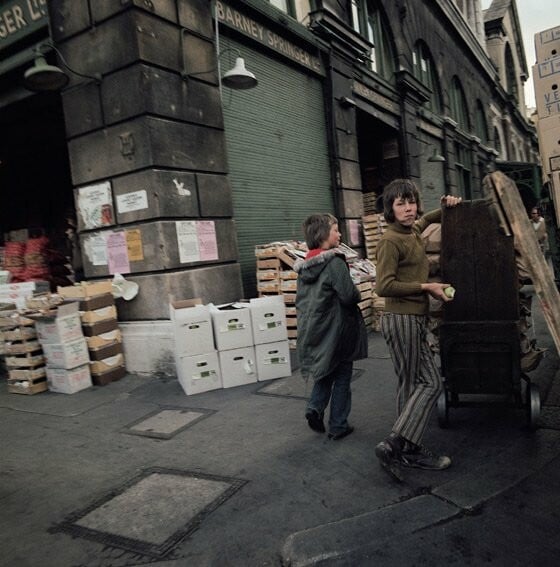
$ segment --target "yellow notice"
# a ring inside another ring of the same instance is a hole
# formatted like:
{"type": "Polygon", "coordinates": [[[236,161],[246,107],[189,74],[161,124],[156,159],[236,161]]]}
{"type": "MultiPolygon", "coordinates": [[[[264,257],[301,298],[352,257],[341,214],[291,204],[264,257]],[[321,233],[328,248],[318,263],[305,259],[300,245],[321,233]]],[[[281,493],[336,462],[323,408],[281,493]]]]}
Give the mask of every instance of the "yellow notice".
{"type": "Polygon", "coordinates": [[[141,232],[139,229],[133,229],[131,230],[126,230],[126,239],[128,251],[128,257],[131,262],[144,260],[141,232]]]}

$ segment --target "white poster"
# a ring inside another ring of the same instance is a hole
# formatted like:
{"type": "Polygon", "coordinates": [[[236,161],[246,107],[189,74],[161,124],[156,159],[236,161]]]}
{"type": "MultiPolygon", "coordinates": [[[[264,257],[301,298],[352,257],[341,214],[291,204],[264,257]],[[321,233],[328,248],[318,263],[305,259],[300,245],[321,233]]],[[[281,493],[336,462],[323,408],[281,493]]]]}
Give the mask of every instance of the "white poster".
{"type": "Polygon", "coordinates": [[[105,234],[101,234],[97,235],[93,235],[86,238],[84,245],[84,251],[87,257],[93,266],[103,266],[108,265],[107,248],[106,238],[105,234]]]}
{"type": "Polygon", "coordinates": [[[97,228],[114,224],[113,217],[113,208],[111,196],[111,186],[109,181],[98,184],[79,188],[78,191],[78,197],[77,208],[83,224],[83,229],[90,229],[97,228]]]}
{"type": "Polygon", "coordinates": [[[197,262],[201,260],[198,239],[196,221],[177,221],[176,226],[178,246],[180,262],[185,263],[197,262]]]}
{"type": "Polygon", "coordinates": [[[132,192],[116,196],[117,208],[118,213],[126,213],[149,208],[148,207],[148,199],[146,190],[142,190],[138,191],[132,192]]]}

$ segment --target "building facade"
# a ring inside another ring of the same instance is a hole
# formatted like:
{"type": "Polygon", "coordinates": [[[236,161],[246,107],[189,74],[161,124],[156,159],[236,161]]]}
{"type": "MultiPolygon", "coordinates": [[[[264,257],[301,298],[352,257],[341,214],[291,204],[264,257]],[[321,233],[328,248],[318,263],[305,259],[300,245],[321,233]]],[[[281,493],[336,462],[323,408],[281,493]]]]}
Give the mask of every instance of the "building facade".
{"type": "Polygon", "coordinates": [[[5,0],[0,3],[0,126],[11,135],[1,141],[0,183],[9,187],[15,199],[1,214],[2,232],[32,225],[56,225],[68,207],[76,207],[86,279],[105,278],[118,271],[141,286],[137,298],[119,306],[120,319],[140,324],[168,319],[168,297],[199,297],[205,302],[222,303],[256,295],[254,246],[276,240],[301,239],[301,220],[312,211],[329,211],[339,216],[345,242],[365,254],[361,225],[365,195],[380,196],[386,183],[398,175],[414,178],[422,188],[427,208],[437,206],[441,194],[450,192],[468,199],[480,196],[481,181],[489,167],[505,162],[537,163],[535,128],[525,118],[523,84],[528,75],[514,0],[496,0],[484,14],[478,0],[161,0],[150,2],[135,0],[5,0]],[[66,71],[70,80],[62,91],[31,93],[21,79],[38,55],[66,71]],[[253,90],[230,90],[219,78],[241,56],[259,83],[253,90]]]}

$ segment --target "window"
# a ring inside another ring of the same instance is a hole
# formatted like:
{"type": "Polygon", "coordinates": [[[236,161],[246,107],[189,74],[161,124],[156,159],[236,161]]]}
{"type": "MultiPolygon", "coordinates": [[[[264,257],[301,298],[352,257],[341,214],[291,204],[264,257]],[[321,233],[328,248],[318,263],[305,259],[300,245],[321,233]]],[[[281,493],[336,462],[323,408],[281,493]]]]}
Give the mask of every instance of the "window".
{"type": "Polygon", "coordinates": [[[270,4],[289,15],[294,16],[295,14],[295,9],[293,0],[268,0],[270,4]]]}
{"type": "Polygon", "coordinates": [[[416,78],[424,85],[431,90],[430,100],[426,103],[426,107],[433,112],[441,112],[441,100],[439,83],[434,63],[427,45],[423,41],[418,41],[413,52],[413,72],[416,78]]]}
{"type": "Polygon", "coordinates": [[[488,141],[488,133],[486,117],[485,113],[484,108],[481,101],[477,99],[476,110],[476,116],[475,114],[476,122],[475,126],[476,135],[480,138],[482,142],[487,143],[488,141]]]}
{"type": "Polygon", "coordinates": [[[518,100],[518,88],[516,76],[515,65],[510,45],[506,43],[505,59],[506,81],[506,91],[516,99],[514,100],[518,100]]]}
{"type": "Polygon", "coordinates": [[[458,124],[459,128],[466,132],[470,132],[468,109],[463,89],[461,84],[458,78],[455,75],[452,80],[450,96],[450,107],[452,117],[458,124]]]}
{"type": "Polygon", "coordinates": [[[495,148],[498,152],[498,157],[500,158],[504,157],[502,155],[502,147],[501,140],[499,132],[497,128],[494,128],[494,146],[495,148]]]}
{"type": "Polygon", "coordinates": [[[391,44],[388,25],[376,1],[372,0],[351,0],[351,8],[352,24],[353,28],[374,45],[371,54],[369,64],[370,68],[383,77],[388,80],[392,80],[394,72],[394,59],[391,44]]]}
{"type": "Polygon", "coordinates": [[[466,199],[472,199],[471,176],[471,167],[472,169],[470,152],[467,147],[456,141],[455,146],[455,160],[456,158],[455,166],[457,177],[457,181],[461,196],[466,199]]]}

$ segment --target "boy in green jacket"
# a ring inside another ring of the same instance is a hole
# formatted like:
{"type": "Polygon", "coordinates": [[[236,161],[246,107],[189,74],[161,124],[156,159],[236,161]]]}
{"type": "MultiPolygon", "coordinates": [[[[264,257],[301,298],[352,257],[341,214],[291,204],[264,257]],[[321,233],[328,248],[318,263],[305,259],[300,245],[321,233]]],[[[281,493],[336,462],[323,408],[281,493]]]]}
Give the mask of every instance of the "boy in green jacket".
{"type": "Polygon", "coordinates": [[[309,427],[316,432],[326,432],[323,420],[325,410],[330,402],[329,429],[329,438],[334,440],[343,439],[355,429],[347,421],[351,406],[351,394],[350,385],[353,361],[367,356],[367,335],[364,322],[357,305],[361,295],[352,281],[344,254],[337,249],[340,243],[337,218],[329,214],[313,214],[304,221],[303,230],[309,251],[305,259],[297,262],[293,268],[298,274],[296,303],[298,327],[297,350],[303,378],[313,378],[314,384],[305,414],[309,427]]]}
{"type": "MultiPolygon", "coordinates": [[[[384,216],[389,225],[377,246],[376,293],[385,299],[385,308],[381,321],[381,331],[387,343],[398,379],[397,404],[397,419],[389,436],[376,446],[375,452],[382,466],[391,473],[395,474],[395,466],[413,467],[431,470],[443,470],[451,465],[450,457],[436,455],[421,445],[421,441],[433,407],[444,386],[427,339],[427,318],[429,310],[429,294],[436,299],[446,302],[452,300],[444,291],[451,286],[447,283],[428,282],[429,266],[421,233],[430,223],[441,222],[441,209],[428,213],[423,217],[419,191],[413,181],[406,179],[396,179],[385,188],[383,195],[384,216]]],[[[440,201],[447,207],[457,206],[461,201],[461,197],[445,196],[440,201]]]]}

